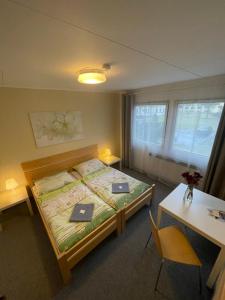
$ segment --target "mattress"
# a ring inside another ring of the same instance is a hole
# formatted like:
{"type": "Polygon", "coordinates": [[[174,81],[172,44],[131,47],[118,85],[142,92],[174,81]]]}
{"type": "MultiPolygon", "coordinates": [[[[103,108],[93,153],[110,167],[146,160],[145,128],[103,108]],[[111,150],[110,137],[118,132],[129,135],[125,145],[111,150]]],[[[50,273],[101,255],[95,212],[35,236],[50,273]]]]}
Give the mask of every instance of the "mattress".
{"type": "Polygon", "coordinates": [[[113,208],[117,210],[125,206],[130,203],[144,192],[151,186],[134,178],[129,176],[126,174],[115,169],[110,167],[107,167],[92,173],[84,177],[83,176],[83,180],[88,187],[93,191],[108,204],[113,208]],[[130,193],[126,193],[114,194],[112,192],[112,183],[122,183],[127,182],[129,186],[130,193]]]}
{"type": "Polygon", "coordinates": [[[49,226],[61,253],[66,251],[86,236],[106,220],[116,213],[114,209],[102,200],[79,180],[77,180],[61,188],[37,197],[36,198],[43,215],[49,226]],[[91,222],[69,222],[72,211],[76,203],[85,204],[90,203],[94,203],[94,208],[93,217],[91,222]]]}

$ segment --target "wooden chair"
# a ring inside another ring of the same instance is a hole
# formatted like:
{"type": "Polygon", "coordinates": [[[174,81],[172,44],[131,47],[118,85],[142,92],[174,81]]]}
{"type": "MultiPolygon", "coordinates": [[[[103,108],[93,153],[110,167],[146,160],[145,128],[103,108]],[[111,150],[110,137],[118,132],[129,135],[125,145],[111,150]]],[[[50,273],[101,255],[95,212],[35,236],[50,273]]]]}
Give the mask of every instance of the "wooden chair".
{"type": "Polygon", "coordinates": [[[201,295],[201,267],[202,265],[197,255],[189,242],[185,236],[180,229],[176,226],[170,226],[160,229],[156,226],[152,216],[151,211],[149,211],[150,219],[150,225],[152,230],[149,238],[147,242],[145,247],[147,247],[148,243],[150,240],[152,234],[156,244],[157,250],[161,258],[161,262],[159,271],[157,277],[154,290],[156,291],[158,286],[159,279],[163,265],[166,259],[167,260],[175,262],[184,264],[191,265],[198,267],[199,273],[199,290],[201,295]]]}

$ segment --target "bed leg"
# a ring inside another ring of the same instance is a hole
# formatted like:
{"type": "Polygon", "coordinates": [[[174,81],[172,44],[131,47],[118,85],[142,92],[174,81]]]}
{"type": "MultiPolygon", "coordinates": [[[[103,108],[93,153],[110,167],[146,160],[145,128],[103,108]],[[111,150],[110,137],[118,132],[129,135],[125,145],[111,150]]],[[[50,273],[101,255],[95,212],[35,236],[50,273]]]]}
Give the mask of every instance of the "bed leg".
{"type": "Polygon", "coordinates": [[[156,185],[154,184],[152,184],[152,193],[151,200],[153,198],[155,193],[155,189],[156,185]]]}
{"type": "Polygon", "coordinates": [[[120,225],[118,228],[117,226],[117,233],[116,231],[118,237],[122,232],[121,227],[120,225]]]}
{"type": "Polygon", "coordinates": [[[150,209],[151,205],[152,201],[151,203],[152,197],[148,197],[147,201],[145,202],[145,206],[149,207],[150,209]]]}
{"type": "Polygon", "coordinates": [[[117,235],[120,235],[122,233],[122,229],[121,220],[122,216],[121,211],[118,211],[117,214],[117,235]]]}
{"type": "Polygon", "coordinates": [[[122,210],[121,211],[121,231],[122,233],[125,229],[125,225],[126,221],[125,216],[125,209],[124,209],[122,210]]]}
{"type": "Polygon", "coordinates": [[[58,260],[59,266],[61,273],[64,284],[70,283],[68,282],[70,281],[72,277],[70,269],[68,268],[66,259],[63,257],[58,260]]]}
{"type": "Polygon", "coordinates": [[[146,207],[151,208],[152,202],[152,192],[148,198],[147,198],[145,202],[145,206],[148,206],[146,207]]]}
{"type": "Polygon", "coordinates": [[[148,208],[151,208],[153,199],[155,192],[155,184],[152,185],[152,190],[150,198],[147,205],[150,207],[148,208]]]}

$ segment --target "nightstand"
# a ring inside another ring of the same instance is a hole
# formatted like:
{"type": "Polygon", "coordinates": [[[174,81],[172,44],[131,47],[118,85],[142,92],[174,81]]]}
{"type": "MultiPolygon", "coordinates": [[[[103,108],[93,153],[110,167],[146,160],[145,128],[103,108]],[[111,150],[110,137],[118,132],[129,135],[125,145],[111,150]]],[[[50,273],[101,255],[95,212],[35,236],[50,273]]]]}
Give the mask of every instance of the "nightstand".
{"type": "Polygon", "coordinates": [[[112,155],[104,157],[102,157],[100,158],[100,162],[101,161],[107,166],[112,166],[116,167],[114,166],[119,165],[119,170],[121,170],[121,159],[119,157],[112,155]]]}
{"type": "MultiPolygon", "coordinates": [[[[26,202],[27,204],[28,209],[31,216],[33,215],[33,211],[31,205],[30,200],[28,196],[27,191],[25,186],[21,186],[13,190],[1,192],[0,195],[0,214],[5,210],[7,209],[23,202],[26,202]]],[[[2,226],[0,223],[0,231],[2,231],[2,226]]]]}

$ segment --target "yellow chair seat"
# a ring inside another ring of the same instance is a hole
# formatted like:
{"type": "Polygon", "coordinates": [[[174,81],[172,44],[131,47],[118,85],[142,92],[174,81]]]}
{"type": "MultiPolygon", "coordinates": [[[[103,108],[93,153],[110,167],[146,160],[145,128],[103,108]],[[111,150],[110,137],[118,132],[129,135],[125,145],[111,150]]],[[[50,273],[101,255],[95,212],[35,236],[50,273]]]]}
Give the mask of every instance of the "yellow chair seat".
{"type": "Polygon", "coordinates": [[[158,230],[159,237],[162,251],[162,256],[167,259],[173,261],[180,263],[191,265],[200,266],[202,265],[197,255],[189,242],[185,236],[179,228],[175,226],[169,226],[158,230]]]}

